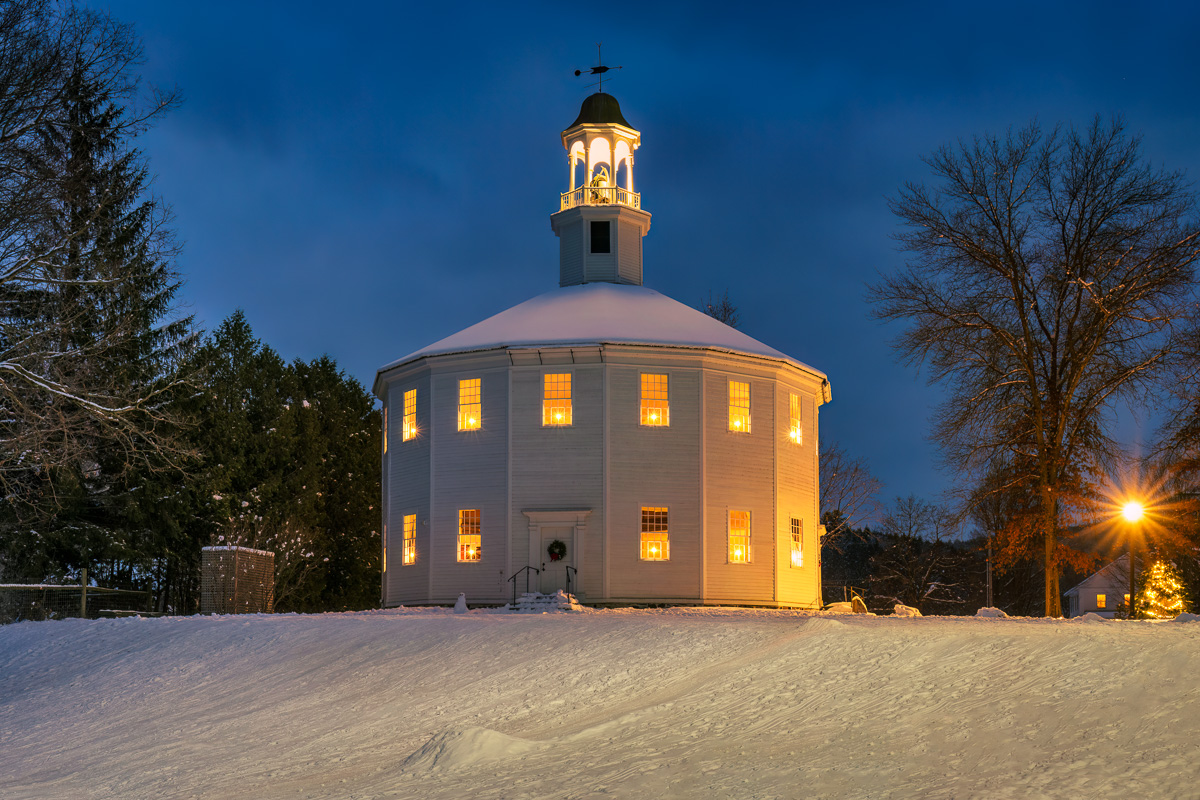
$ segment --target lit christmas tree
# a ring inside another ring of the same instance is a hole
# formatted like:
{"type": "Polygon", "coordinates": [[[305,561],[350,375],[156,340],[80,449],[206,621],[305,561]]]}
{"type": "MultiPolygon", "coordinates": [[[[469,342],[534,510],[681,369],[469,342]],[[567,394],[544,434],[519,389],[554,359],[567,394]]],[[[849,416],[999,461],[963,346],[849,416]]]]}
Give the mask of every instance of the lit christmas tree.
{"type": "Polygon", "coordinates": [[[1149,567],[1144,580],[1144,586],[1138,600],[1138,612],[1150,618],[1173,618],[1187,610],[1183,596],[1183,586],[1177,568],[1169,562],[1157,561],[1149,567]]]}

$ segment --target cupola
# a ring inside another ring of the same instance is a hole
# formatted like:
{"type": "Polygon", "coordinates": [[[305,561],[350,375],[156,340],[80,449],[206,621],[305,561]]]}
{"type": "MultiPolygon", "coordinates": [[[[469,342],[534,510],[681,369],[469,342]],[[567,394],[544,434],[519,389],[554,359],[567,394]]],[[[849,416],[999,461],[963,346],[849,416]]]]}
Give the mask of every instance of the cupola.
{"type": "Polygon", "coordinates": [[[626,121],[614,96],[598,91],[586,98],[574,123],[562,133],[562,142],[568,154],[568,191],[560,195],[560,210],[551,216],[552,228],[560,240],[560,286],[599,282],[642,285],[642,237],[649,231],[651,215],[642,209],[640,195],[635,191],[633,178],[634,152],[640,145],[640,133],[626,121]]]}

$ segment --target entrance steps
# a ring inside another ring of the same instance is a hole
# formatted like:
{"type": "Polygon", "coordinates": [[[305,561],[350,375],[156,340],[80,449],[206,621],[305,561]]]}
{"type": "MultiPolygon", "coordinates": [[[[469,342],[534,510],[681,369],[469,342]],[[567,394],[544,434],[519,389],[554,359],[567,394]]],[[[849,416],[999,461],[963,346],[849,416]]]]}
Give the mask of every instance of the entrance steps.
{"type": "Polygon", "coordinates": [[[554,593],[546,594],[535,592],[522,593],[515,604],[506,604],[505,609],[513,613],[537,613],[579,611],[583,609],[574,596],[561,590],[554,593]]]}

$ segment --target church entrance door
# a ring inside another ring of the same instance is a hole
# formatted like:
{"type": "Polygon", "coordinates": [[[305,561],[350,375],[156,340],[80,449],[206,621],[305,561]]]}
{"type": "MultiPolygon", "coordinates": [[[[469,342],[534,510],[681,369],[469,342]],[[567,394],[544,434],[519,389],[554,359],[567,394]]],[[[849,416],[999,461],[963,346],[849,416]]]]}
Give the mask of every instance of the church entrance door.
{"type": "MultiPolygon", "coordinates": [[[[574,527],[541,527],[541,557],[540,592],[551,593],[567,589],[567,567],[576,567],[574,527]],[[561,542],[566,548],[565,554],[557,560],[552,559],[548,549],[556,541],[561,542]]],[[[575,575],[572,574],[572,592],[578,592],[578,588],[575,584],[575,575]]]]}

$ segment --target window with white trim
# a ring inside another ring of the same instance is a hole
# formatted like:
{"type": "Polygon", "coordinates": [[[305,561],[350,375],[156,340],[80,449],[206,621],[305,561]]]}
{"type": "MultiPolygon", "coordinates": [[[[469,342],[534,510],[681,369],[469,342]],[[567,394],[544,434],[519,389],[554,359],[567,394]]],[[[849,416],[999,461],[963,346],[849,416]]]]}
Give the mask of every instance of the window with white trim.
{"type": "Polygon", "coordinates": [[[481,512],[477,509],[459,509],[459,531],[457,539],[457,561],[462,562],[477,562],[481,560],[481,512]]]}
{"type": "Polygon", "coordinates": [[[481,429],[481,378],[459,380],[459,389],[458,430],[463,431],[481,429]]]}
{"type": "Polygon", "coordinates": [[[544,374],[543,409],[543,426],[572,426],[573,415],[572,404],[572,375],[568,373],[544,374]]]}
{"type": "Polygon", "coordinates": [[[668,508],[664,507],[641,507],[641,560],[669,560],[668,508]]]}
{"type": "Polygon", "coordinates": [[[417,433],[416,416],[416,403],[417,389],[412,389],[405,392],[403,396],[402,440],[407,441],[411,440],[416,437],[417,433]]]}
{"type": "Polygon", "coordinates": [[[796,394],[790,394],[790,422],[789,437],[792,442],[798,445],[803,445],[803,433],[802,414],[801,397],[796,394]]]}
{"type": "Polygon", "coordinates": [[[750,559],[750,511],[730,510],[728,514],[728,563],[748,563],[750,559]]]}
{"type": "Polygon", "coordinates": [[[668,375],[643,373],[640,377],[640,421],[643,426],[669,426],[670,422],[669,395],[669,384],[668,375]]]}
{"type": "Polygon", "coordinates": [[[416,514],[403,516],[403,534],[402,563],[405,565],[411,565],[416,563],[416,514]]]}
{"type": "Polygon", "coordinates": [[[802,520],[795,518],[791,518],[790,522],[791,526],[791,566],[796,567],[803,567],[803,527],[802,520]]]}
{"type": "Polygon", "coordinates": [[[741,433],[750,433],[751,429],[750,400],[750,383],[730,380],[728,385],[729,399],[729,430],[741,433]]]}

